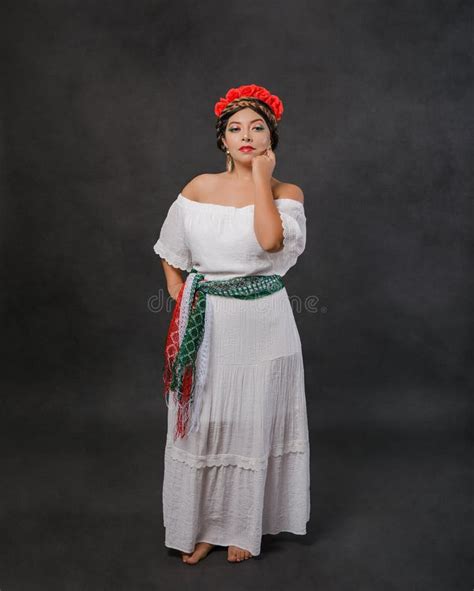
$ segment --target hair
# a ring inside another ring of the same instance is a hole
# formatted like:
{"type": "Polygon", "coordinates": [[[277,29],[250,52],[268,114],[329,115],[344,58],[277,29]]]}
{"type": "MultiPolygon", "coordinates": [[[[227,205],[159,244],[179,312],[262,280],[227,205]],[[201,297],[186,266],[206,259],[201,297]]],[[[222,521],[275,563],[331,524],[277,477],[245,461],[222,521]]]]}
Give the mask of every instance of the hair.
{"type": "MultiPolygon", "coordinates": [[[[216,122],[216,128],[217,146],[219,150],[225,152],[226,148],[223,142],[228,121],[233,114],[245,108],[251,108],[263,117],[269,128],[271,145],[272,151],[277,148],[279,141],[278,123],[273,112],[269,106],[261,100],[254,98],[241,98],[234,101],[224,108],[216,122]]],[[[228,169],[233,169],[233,161],[229,154],[227,160],[230,161],[231,167],[228,162],[228,169]]]]}

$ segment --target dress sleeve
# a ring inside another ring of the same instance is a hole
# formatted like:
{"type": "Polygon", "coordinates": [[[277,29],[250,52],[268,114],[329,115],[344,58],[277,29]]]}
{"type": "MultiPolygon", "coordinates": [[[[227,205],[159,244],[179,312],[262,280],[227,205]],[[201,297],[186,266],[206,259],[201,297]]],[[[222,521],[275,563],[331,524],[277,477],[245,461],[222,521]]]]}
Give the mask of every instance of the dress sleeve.
{"type": "Polygon", "coordinates": [[[283,249],[277,252],[268,254],[272,263],[273,272],[282,276],[286,274],[289,269],[294,266],[298,258],[304,250],[306,245],[306,217],[303,203],[293,199],[282,199],[277,201],[277,207],[282,221],[283,231],[283,249]]]}
{"type": "Polygon", "coordinates": [[[157,254],[168,263],[173,266],[189,272],[193,268],[191,252],[187,244],[185,230],[184,217],[185,213],[177,198],[171,205],[161,228],[159,237],[153,248],[155,253],[157,254]]]}

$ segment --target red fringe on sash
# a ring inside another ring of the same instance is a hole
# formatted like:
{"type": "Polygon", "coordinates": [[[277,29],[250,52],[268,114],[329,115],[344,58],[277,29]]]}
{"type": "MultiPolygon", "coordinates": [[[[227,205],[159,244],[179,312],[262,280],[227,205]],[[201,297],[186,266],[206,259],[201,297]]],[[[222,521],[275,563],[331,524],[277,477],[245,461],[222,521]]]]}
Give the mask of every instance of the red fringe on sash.
{"type": "MultiPolygon", "coordinates": [[[[173,369],[179,350],[179,323],[182,299],[185,283],[183,283],[176,300],[169,327],[165,347],[165,359],[163,375],[164,385],[165,383],[164,395],[167,406],[169,403],[170,388],[173,375],[173,369]]],[[[189,420],[189,403],[193,380],[193,367],[186,367],[184,371],[181,398],[176,392],[174,399],[178,404],[178,408],[175,437],[183,437],[186,433],[189,420]]]]}

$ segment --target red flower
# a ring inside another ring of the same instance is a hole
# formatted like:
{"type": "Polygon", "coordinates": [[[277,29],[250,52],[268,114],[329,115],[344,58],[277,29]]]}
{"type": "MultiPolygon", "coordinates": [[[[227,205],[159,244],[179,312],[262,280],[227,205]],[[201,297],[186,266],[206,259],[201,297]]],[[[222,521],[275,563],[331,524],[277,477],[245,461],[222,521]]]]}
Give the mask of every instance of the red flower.
{"type": "Polygon", "coordinates": [[[219,101],[215,103],[214,110],[215,115],[219,117],[224,108],[231,102],[236,99],[241,97],[256,98],[266,103],[270,107],[274,114],[277,121],[281,119],[284,110],[282,102],[278,96],[272,94],[264,87],[253,84],[249,85],[242,85],[236,88],[230,88],[227,92],[225,97],[221,97],[219,101]]]}

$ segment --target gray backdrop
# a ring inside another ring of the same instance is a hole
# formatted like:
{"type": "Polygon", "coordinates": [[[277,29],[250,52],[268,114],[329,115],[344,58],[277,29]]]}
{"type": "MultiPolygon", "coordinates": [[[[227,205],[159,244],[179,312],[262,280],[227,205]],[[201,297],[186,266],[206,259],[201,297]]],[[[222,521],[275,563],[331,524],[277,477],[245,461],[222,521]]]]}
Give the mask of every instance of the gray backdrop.
{"type": "Polygon", "coordinates": [[[198,584],[176,554],[164,547],[161,495],[166,408],[162,395],[163,348],[171,310],[160,262],[152,248],[171,202],[193,175],[224,170],[224,155],[216,149],[213,106],[229,87],[254,83],[267,87],[285,102],[274,176],[303,187],[309,235],[305,252],[285,279],[303,344],[311,438],[312,513],[307,536],[265,536],[261,556],[240,566],[226,563],[225,552],[214,552],[196,567],[203,578],[230,588],[312,588],[326,591],[471,589],[472,583],[472,467],[469,441],[471,373],[473,151],[473,5],[465,1],[430,1],[201,2],[9,1],[2,3],[1,280],[2,321],[1,540],[0,589],[9,590],[181,589],[184,583],[198,584]]]}

